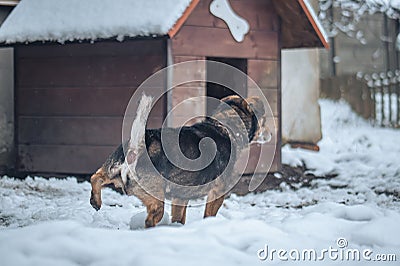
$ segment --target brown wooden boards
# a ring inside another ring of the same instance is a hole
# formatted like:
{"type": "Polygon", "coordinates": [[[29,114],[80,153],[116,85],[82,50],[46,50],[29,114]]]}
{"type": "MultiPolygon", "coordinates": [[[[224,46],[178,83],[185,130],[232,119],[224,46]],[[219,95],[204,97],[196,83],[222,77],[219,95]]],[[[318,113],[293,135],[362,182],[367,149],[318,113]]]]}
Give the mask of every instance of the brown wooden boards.
{"type": "MultiPolygon", "coordinates": [[[[15,62],[16,118],[17,170],[31,172],[81,174],[89,174],[102,164],[108,155],[122,140],[122,122],[125,109],[131,96],[139,85],[151,75],[166,65],[165,39],[156,39],[152,40],[128,40],[123,42],[107,41],[93,43],[46,44],[18,45],[15,50],[15,62]]],[[[162,100],[152,111],[148,127],[160,127],[165,113],[165,100],[162,100]]],[[[163,88],[148,88],[156,90],[163,90],[163,88]]]]}
{"type": "Polygon", "coordinates": [[[271,31],[250,31],[242,43],[237,43],[233,38],[229,30],[222,28],[215,28],[192,26],[183,26],[174,39],[172,45],[172,51],[174,55],[181,56],[195,55],[198,56],[223,57],[252,58],[256,59],[260,58],[265,59],[276,59],[279,52],[277,42],[279,33],[271,31]]]}
{"type": "MultiPolygon", "coordinates": [[[[211,0],[203,0],[198,4],[171,42],[171,51],[173,59],[184,58],[188,60],[195,58],[213,58],[217,61],[222,61],[226,59],[242,59],[247,60],[247,73],[258,85],[268,100],[272,111],[271,121],[275,121],[276,129],[273,133],[277,141],[264,146],[269,153],[275,149],[276,151],[271,171],[278,171],[281,165],[280,114],[280,54],[281,44],[280,39],[281,19],[276,11],[272,0],[249,0],[245,1],[237,0],[230,1],[233,9],[241,16],[249,22],[250,31],[245,37],[244,41],[240,43],[234,40],[225,22],[214,16],[208,11],[211,0]]],[[[250,173],[254,170],[259,154],[258,148],[254,146],[251,150],[251,157],[246,169],[246,173],[250,173]]],[[[251,85],[246,89],[249,96],[254,95],[257,88],[251,85]]],[[[260,171],[268,171],[266,164],[260,171]]]]}

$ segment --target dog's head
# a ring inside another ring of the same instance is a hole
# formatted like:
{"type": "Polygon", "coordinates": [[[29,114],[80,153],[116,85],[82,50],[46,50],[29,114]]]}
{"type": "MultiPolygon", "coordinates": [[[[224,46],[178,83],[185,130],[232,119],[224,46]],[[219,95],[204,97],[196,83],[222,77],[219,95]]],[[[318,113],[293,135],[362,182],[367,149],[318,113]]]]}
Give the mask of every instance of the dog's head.
{"type": "Polygon", "coordinates": [[[224,113],[231,112],[226,110],[226,105],[230,106],[230,109],[235,111],[237,115],[239,115],[245,126],[248,134],[248,138],[250,142],[255,141],[259,143],[265,143],[270,141],[272,135],[265,123],[266,122],[265,115],[266,114],[263,102],[259,97],[251,97],[244,99],[237,95],[232,95],[226,97],[220,100],[225,104],[221,104],[214,113],[215,118],[224,113]]]}

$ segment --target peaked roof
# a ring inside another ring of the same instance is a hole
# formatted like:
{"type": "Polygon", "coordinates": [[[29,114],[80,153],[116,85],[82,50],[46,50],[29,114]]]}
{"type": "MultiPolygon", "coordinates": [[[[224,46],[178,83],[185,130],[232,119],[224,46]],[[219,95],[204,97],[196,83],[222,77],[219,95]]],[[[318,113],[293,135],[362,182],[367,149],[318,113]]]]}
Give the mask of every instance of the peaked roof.
{"type": "MultiPolygon", "coordinates": [[[[329,39],[325,31],[320,23],[316,14],[307,0],[272,0],[274,4],[275,8],[282,20],[282,48],[295,48],[318,47],[324,47],[329,50],[329,39]]],[[[180,28],[193,11],[200,0],[193,0],[190,4],[185,12],[175,25],[168,33],[171,38],[178,32],[180,28]]]]}
{"type": "MultiPolygon", "coordinates": [[[[168,35],[173,38],[190,15],[195,9],[200,0],[120,0],[116,1],[82,0],[22,0],[9,16],[0,28],[0,43],[22,43],[40,41],[56,41],[60,42],[80,40],[90,40],[116,38],[121,41],[126,37],[149,36],[157,36],[168,35]]],[[[307,0],[272,0],[276,9],[282,20],[282,48],[313,47],[329,47],[326,35],[311,7],[307,4],[307,0]]]]}
{"type": "Polygon", "coordinates": [[[0,43],[19,43],[41,41],[56,41],[61,42],[79,40],[90,40],[116,38],[122,41],[124,37],[148,36],[157,35],[166,35],[176,22],[180,19],[192,0],[117,0],[113,1],[99,0],[22,0],[11,13],[0,28],[0,43]]]}
{"type": "Polygon", "coordinates": [[[329,47],[328,37],[318,19],[313,9],[307,0],[273,0],[275,8],[281,18],[282,24],[282,34],[281,39],[283,48],[319,47],[324,47],[328,49],[329,47]]]}

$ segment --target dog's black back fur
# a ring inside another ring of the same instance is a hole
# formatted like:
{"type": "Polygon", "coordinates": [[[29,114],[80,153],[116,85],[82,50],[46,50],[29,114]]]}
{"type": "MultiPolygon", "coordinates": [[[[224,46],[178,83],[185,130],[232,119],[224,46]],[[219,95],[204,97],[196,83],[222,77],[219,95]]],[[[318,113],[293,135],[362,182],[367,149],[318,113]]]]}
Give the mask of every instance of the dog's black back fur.
{"type": "MultiPolygon", "coordinates": [[[[196,171],[185,170],[178,167],[171,163],[167,157],[163,149],[161,139],[161,129],[146,129],[145,135],[146,151],[139,156],[136,168],[136,172],[139,179],[161,174],[166,179],[176,184],[186,186],[197,186],[206,184],[214,180],[224,172],[230,160],[236,161],[236,154],[238,150],[242,148],[235,139],[239,137],[248,141],[252,140],[257,129],[257,120],[254,112],[245,107],[237,101],[227,101],[226,103],[239,115],[246,128],[245,136],[238,136],[230,133],[229,130],[213,118],[207,118],[203,121],[190,126],[185,126],[181,128],[164,128],[166,134],[179,134],[179,145],[175,145],[176,150],[168,154],[178,154],[179,149],[186,158],[193,160],[199,158],[201,154],[199,148],[200,140],[207,137],[212,139],[216,144],[216,153],[214,158],[210,164],[202,170],[196,171]],[[144,156],[149,156],[152,165],[147,165],[150,163],[144,156]]],[[[124,149],[127,150],[127,142],[119,146],[103,165],[103,168],[110,170],[113,166],[123,164],[125,160],[124,149]]],[[[215,112],[220,114],[225,112],[226,106],[221,105],[215,112]]],[[[231,173],[233,169],[226,169],[231,173]]],[[[113,176],[109,175],[112,179],[118,176],[113,176]]]]}
{"type": "MultiPolygon", "coordinates": [[[[216,155],[210,164],[202,170],[196,171],[184,170],[172,164],[166,155],[161,144],[161,129],[154,129],[146,130],[145,138],[147,151],[153,165],[162,176],[168,180],[179,185],[188,186],[196,186],[206,184],[218,177],[227,167],[231,154],[234,155],[231,150],[231,141],[227,132],[221,127],[211,120],[207,119],[206,121],[195,124],[189,127],[185,126],[179,129],[171,128],[164,129],[166,134],[170,133],[175,134],[179,131],[179,144],[173,147],[177,150],[170,151],[170,154],[178,154],[180,150],[187,159],[195,160],[201,156],[199,146],[202,139],[207,137],[212,139],[216,144],[216,155]]],[[[148,172],[148,166],[143,154],[139,157],[136,169],[138,176],[142,173],[148,172]]],[[[175,160],[179,160],[177,157],[175,160]]]]}

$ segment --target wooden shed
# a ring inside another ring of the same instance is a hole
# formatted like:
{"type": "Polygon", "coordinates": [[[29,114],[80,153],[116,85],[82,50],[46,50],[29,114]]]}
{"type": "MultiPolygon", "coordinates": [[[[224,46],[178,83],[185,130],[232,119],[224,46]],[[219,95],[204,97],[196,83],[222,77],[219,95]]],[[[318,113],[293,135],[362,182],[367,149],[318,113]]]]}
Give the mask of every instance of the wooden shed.
{"type": "MultiPolygon", "coordinates": [[[[157,71],[171,64],[198,59],[209,59],[229,64],[248,74],[260,87],[270,103],[273,113],[269,123],[277,123],[276,142],[260,147],[269,150],[277,149],[271,172],[279,170],[281,163],[281,48],[328,47],[327,42],[306,0],[244,0],[218,1],[230,4],[233,10],[248,23],[249,29],[243,40],[235,40],[227,23],[210,12],[211,0],[165,0],[163,6],[157,6],[161,1],[144,0],[130,1],[70,1],[42,0],[40,5],[34,1],[22,0],[0,28],[0,42],[14,47],[15,133],[15,168],[18,172],[60,174],[88,174],[93,172],[121,141],[122,118],[130,96],[143,81],[157,71]]],[[[226,90],[202,82],[191,85],[179,87],[173,90],[172,97],[164,97],[152,112],[148,127],[160,127],[168,108],[174,107],[183,98],[204,95],[220,98],[230,94],[226,90]]],[[[173,125],[184,119],[188,112],[206,113],[208,106],[194,104],[190,108],[174,117],[173,125]]],[[[191,69],[183,75],[214,75],[208,72],[204,61],[195,69],[191,69]]],[[[245,84],[243,89],[244,95],[252,95],[252,89],[245,84]]],[[[252,148],[252,156],[257,156],[258,146],[252,148]]],[[[253,168],[251,159],[246,171],[251,172],[253,168]]]]}

